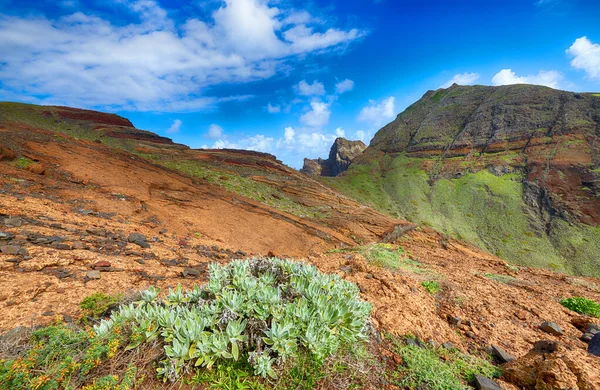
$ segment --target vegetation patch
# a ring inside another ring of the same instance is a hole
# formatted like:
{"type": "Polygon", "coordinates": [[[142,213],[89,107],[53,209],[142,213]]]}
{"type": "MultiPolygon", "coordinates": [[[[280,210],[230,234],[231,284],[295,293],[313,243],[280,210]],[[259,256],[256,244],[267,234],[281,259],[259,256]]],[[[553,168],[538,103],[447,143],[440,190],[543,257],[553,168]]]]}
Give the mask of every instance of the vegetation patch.
{"type": "Polygon", "coordinates": [[[567,308],[580,314],[588,315],[593,317],[600,318],[600,304],[592,300],[588,299],[584,297],[571,297],[560,300],[560,304],[567,308]]]}
{"type": "Polygon", "coordinates": [[[428,346],[420,346],[415,343],[407,343],[403,340],[398,338],[392,338],[393,351],[402,357],[402,364],[390,376],[389,381],[401,388],[408,388],[412,389],[425,388],[431,390],[464,390],[473,388],[467,384],[472,383],[475,373],[489,377],[496,377],[500,375],[500,370],[488,361],[456,350],[449,351],[443,348],[428,346]]]}
{"type": "MultiPolygon", "coordinates": [[[[180,286],[161,297],[158,289],[151,288],[142,292],[139,301],[122,305],[91,329],[59,324],[36,330],[31,337],[30,348],[18,357],[0,361],[0,389],[105,389],[129,389],[144,378],[140,373],[154,363],[159,380],[195,384],[205,384],[210,388],[254,389],[269,388],[313,388],[319,381],[334,380],[348,381],[353,376],[348,372],[362,366],[364,373],[351,380],[359,384],[373,370],[359,360],[375,361],[366,348],[369,329],[370,304],[360,300],[357,286],[334,275],[321,274],[314,266],[287,260],[255,258],[248,260],[236,260],[225,266],[211,264],[209,268],[210,279],[206,285],[185,292],[180,286]],[[142,366],[136,365],[136,356],[155,356],[142,366]],[[122,369],[103,375],[107,367],[118,363],[122,369]]],[[[95,293],[81,302],[86,311],[94,314],[102,312],[115,298],[95,293]]]]}
{"type": "Polygon", "coordinates": [[[508,285],[518,280],[516,278],[509,275],[487,273],[482,276],[486,277],[486,278],[500,283],[508,285]]]}
{"type": "MultiPolygon", "coordinates": [[[[545,234],[546,228],[545,224],[537,220],[523,200],[523,175],[518,172],[497,176],[482,167],[471,166],[477,162],[468,159],[464,161],[463,174],[460,178],[444,178],[440,173],[446,167],[437,160],[414,158],[402,153],[395,155],[388,154],[382,157],[374,157],[373,161],[353,165],[340,177],[321,179],[344,194],[389,215],[432,227],[453,237],[466,241],[517,265],[548,268],[579,275],[600,276],[600,263],[596,254],[600,251],[600,228],[579,224],[571,224],[558,218],[552,218],[549,234],[545,234]],[[425,166],[432,166],[428,172],[425,166]]],[[[444,160],[454,166],[461,165],[460,158],[444,160]]],[[[502,158],[512,160],[520,158],[517,154],[505,154],[502,158]]],[[[492,159],[497,157],[482,155],[478,160],[492,159]]]]}
{"type": "Polygon", "coordinates": [[[80,306],[84,318],[90,317],[91,318],[98,318],[107,312],[111,306],[117,303],[122,297],[112,296],[99,292],[86,297],[81,301],[80,306]]]}
{"type": "Polygon", "coordinates": [[[421,284],[427,292],[431,294],[435,294],[440,291],[441,287],[439,283],[437,281],[429,280],[427,281],[423,281],[421,284]]]}
{"type": "Polygon", "coordinates": [[[36,163],[32,160],[26,157],[18,157],[20,158],[16,159],[13,163],[17,168],[26,169],[33,164],[35,164],[36,163]]]}

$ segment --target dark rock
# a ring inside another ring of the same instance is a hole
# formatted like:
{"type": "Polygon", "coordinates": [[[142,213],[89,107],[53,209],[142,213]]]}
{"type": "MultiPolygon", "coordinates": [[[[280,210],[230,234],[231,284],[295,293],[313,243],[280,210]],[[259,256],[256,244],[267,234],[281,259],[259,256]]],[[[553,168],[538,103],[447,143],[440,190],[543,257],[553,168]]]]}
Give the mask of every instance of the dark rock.
{"type": "Polygon", "coordinates": [[[553,322],[545,321],[540,325],[540,329],[547,333],[558,336],[563,335],[563,332],[564,333],[559,325],[553,322]]]}
{"type": "Polygon", "coordinates": [[[494,356],[496,356],[501,363],[507,363],[512,361],[516,359],[515,358],[500,347],[496,345],[492,345],[492,352],[494,356]]]}
{"type": "Polygon", "coordinates": [[[451,323],[454,326],[460,326],[462,321],[461,320],[459,317],[453,317],[455,316],[449,318],[450,325],[451,323]]]}
{"type": "Polygon", "coordinates": [[[343,138],[337,138],[332,146],[330,150],[329,158],[326,160],[320,159],[304,159],[304,166],[300,171],[310,175],[319,176],[336,176],[347,170],[352,161],[364,151],[367,146],[361,141],[350,141],[343,138]]]}
{"type": "Polygon", "coordinates": [[[197,277],[201,275],[201,274],[200,270],[192,268],[187,267],[183,269],[182,275],[185,277],[189,277],[187,276],[193,277],[197,277]]]}
{"type": "Polygon", "coordinates": [[[139,246],[143,248],[150,248],[150,245],[149,245],[145,236],[139,233],[133,233],[128,236],[127,241],[131,243],[137,244],[139,246]]]}
{"type": "Polygon", "coordinates": [[[588,345],[588,352],[593,355],[598,356],[600,356],[600,333],[596,333],[591,340],[588,345]]]}
{"type": "Polygon", "coordinates": [[[135,261],[139,264],[143,264],[141,265],[145,264],[145,261],[144,260],[140,258],[136,258],[135,261]]]}
{"type": "Polygon", "coordinates": [[[13,245],[3,245],[5,246],[0,246],[0,252],[4,254],[13,255],[17,255],[21,249],[21,247],[13,245]]]}
{"type": "Polygon", "coordinates": [[[70,250],[72,249],[70,245],[65,243],[55,242],[51,244],[51,247],[60,250],[70,250]]]}
{"type": "Polygon", "coordinates": [[[588,325],[585,331],[586,333],[590,333],[593,335],[600,333],[600,325],[593,323],[592,323],[588,325]]]}
{"type": "Polygon", "coordinates": [[[537,352],[544,353],[552,353],[558,350],[559,346],[557,342],[548,340],[541,340],[534,343],[534,345],[533,350],[537,352]]]}
{"type": "Polygon", "coordinates": [[[29,260],[29,253],[27,249],[25,248],[20,248],[17,254],[22,256],[25,258],[23,259],[29,260]]]}
{"type": "Polygon", "coordinates": [[[161,229],[159,232],[159,234],[164,235],[169,231],[166,229],[161,229]]]}
{"type": "Polygon", "coordinates": [[[494,381],[491,379],[487,377],[478,374],[474,374],[474,381],[476,389],[481,390],[501,390],[500,386],[494,381]]]}
{"type": "Polygon", "coordinates": [[[444,342],[442,345],[442,347],[450,351],[456,348],[452,342],[444,342]]]}
{"type": "Polygon", "coordinates": [[[343,272],[347,274],[351,274],[353,270],[351,266],[340,266],[339,269],[343,272]]]}
{"type": "Polygon", "coordinates": [[[406,340],[406,344],[409,346],[420,347],[420,343],[416,340],[411,338],[409,338],[406,340]]]}
{"type": "Polygon", "coordinates": [[[92,270],[94,271],[88,271],[85,276],[85,279],[90,280],[95,280],[100,279],[101,275],[100,276],[100,271],[96,270],[92,270]]]}
{"type": "Polygon", "coordinates": [[[55,314],[54,311],[46,311],[41,314],[44,316],[53,316],[55,314]]]}
{"type": "Polygon", "coordinates": [[[63,317],[63,321],[68,324],[73,324],[74,322],[73,318],[70,316],[66,314],[64,314],[63,317]]]}
{"type": "Polygon", "coordinates": [[[4,225],[14,227],[21,227],[23,222],[21,218],[17,217],[13,217],[11,218],[6,218],[4,221],[4,225]]]}
{"type": "Polygon", "coordinates": [[[589,343],[594,336],[594,334],[590,333],[584,333],[580,338],[580,340],[584,342],[589,343]]]}
{"type": "Polygon", "coordinates": [[[0,232],[0,240],[8,240],[12,239],[13,236],[9,233],[4,232],[0,232]]]}

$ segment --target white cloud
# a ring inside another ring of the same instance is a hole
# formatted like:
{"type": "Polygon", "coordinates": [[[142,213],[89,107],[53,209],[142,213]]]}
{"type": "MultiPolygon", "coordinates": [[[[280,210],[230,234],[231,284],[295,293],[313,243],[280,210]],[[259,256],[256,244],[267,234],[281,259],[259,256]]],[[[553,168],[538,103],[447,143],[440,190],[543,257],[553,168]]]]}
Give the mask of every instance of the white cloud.
{"type": "Polygon", "coordinates": [[[343,129],[340,127],[338,127],[335,131],[337,137],[345,137],[345,133],[344,129],[343,129]]]}
{"type": "Polygon", "coordinates": [[[548,71],[541,70],[537,75],[522,76],[518,76],[510,69],[501,69],[492,79],[492,85],[499,85],[526,84],[542,85],[554,88],[558,88],[563,78],[562,74],[559,72],[554,70],[548,71]]]}
{"type": "Polygon", "coordinates": [[[372,127],[377,127],[383,125],[396,116],[395,107],[395,97],[389,97],[378,103],[376,101],[370,100],[368,105],[362,108],[357,120],[369,123],[372,127]]]}
{"type": "Polygon", "coordinates": [[[337,83],[335,87],[337,95],[338,94],[342,94],[346,92],[351,91],[354,87],[354,81],[349,79],[346,79],[342,81],[337,83]]]}
{"type": "Polygon", "coordinates": [[[449,80],[438,88],[447,88],[451,86],[455,83],[459,85],[473,85],[481,76],[477,73],[464,73],[460,74],[456,74],[449,80]]]}
{"type": "Polygon", "coordinates": [[[325,95],[325,89],[323,83],[319,82],[318,80],[314,80],[312,84],[307,83],[305,80],[301,80],[295,88],[298,94],[305,96],[320,95],[325,95]]]}
{"type": "Polygon", "coordinates": [[[311,110],[307,112],[300,117],[300,122],[310,127],[321,127],[328,124],[331,112],[328,104],[322,102],[314,101],[310,103],[311,110]]]}
{"type": "Polygon", "coordinates": [[[584,70],[591,79],[600,79],[600,44],[593,43],[585,36],[575,40],[571,47],[565,52],[574,58],[571,62],[571,66],[576,69],[584,70]]]}
{"type": "Polygon", "coordinates": [[[166,132],[169,134],[174,134],[178,133],[182,124],[182,121],[178,119],[175,119],[171,126],[168,128],[166,132]]]}
{"type": "Polygon", "coordinates": [[[224,132],[223,128],[220,126],[216,124],[211,124],[209,127],[208,131],[207,136],[209,139],[218,139],[222,137],[224,132]]]}
{"type": "Polygon", "coordinates": [[[270,102],[267,106],[267,111],[270,113],[277,113],[281,112],[281,106],[279,105],[271,105],[270,102]]]}
{"type": "Polygon", "coordinates": [[[295,130],[291,127],[286,127],[284,130],[284,140],[286,143],[290,143],[294,141],[295,134],[295,130]]]}
{"type": "Polygon", "coordinates": [[[190,111],[212,106],[238,97],[213,97],[203,95],[208,87],[224,83],[241,83],[268,78],[283,70],[289,70],[300,57],[312,53],[335,50],[364,35],[362,31],[351,29],[347,31],[321,25],[311,26],[316,22],[303,14],[289,18],[290,10],[277,8],[264,0],[224,0],[216,11],[211,14],[188,15],[186,22],[175,22],[156,0],[117,0],[138,21],[129,24],[115,23],[96,15],[77,12],[60,18],[26,16],[18,17],[0,14],[0,80],[2,84],[0,99],[11,94],[39,103],[146,111],[190,111]],[[35,99],[31,96],[48,96],[35,99]],[[289,22],[283,23],[287,15],[289,22]]]}

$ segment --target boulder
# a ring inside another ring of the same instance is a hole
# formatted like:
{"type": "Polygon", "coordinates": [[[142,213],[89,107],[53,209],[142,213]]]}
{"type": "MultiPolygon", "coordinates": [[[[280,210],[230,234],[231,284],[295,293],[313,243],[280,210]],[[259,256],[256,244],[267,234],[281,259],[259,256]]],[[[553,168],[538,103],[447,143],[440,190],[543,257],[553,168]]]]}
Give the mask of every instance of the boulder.
{"type": "Polygon", "coordinates": [[[547,333],[557,336],[561,336],[564,333],[559,325],[553,322],[548,321],[544,321],[540,326],[540,329],[547,333]]]}
{"type": "Polygon", "coordinates": [[[501,390],[500,386],[494,381],[491,379],[487,377],[477,374],[474,375],[474,380],[476,388],[476,389],[481,390],[501,390]]]}
{"type": "Polygon", "coordinates": [[[500,347],[496,345],[492,345],[492,352],[495,357],[501,362],[499,363],[507,363],[513,361],[515,358],[500,347]]]}
{"type": "Polygon", "coordinates": [[[588,345],[588,352],[593,355],[598,356],[600,356],[600,333],[596,333],[591,339],[588,345]]]}
{"type": "Polygon", "coordinates": [[[149,245],[145,236],[139,233],[133,233],[128,236],[128,242],[136,244],[141,247],[144,248],[150,248],[150,245],[149,245]]]}

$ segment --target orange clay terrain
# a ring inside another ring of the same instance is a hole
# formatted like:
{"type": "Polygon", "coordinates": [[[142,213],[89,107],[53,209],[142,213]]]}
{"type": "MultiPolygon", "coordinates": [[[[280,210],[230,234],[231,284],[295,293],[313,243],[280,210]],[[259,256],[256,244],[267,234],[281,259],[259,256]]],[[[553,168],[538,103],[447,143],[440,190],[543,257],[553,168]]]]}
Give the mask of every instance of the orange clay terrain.
{"type": "Polygon", "coordinates": [[[450,342],[463,351],[484,356],[494,344],[518,359],[505,365],[501,385],[508,390],[522,386],[527,375],[549,386],[539,388],[600,389],[600,358],[586,353],[587,343],[581,340],[584,329],[599,319],[586,318],[559,305],[558,299],[580,295],[600,302],[600,279],[575,277],[544,270],[513,266],[498,258],[426,228],[390,218],[341,195],[314,180],[281,164],[272,156],[251,152],[218,150],[193,150],[152,134],[134,129],[129,122],[116,116],[72,109],[11,105],[0,117],[0,248],[0,334],[14,327],[47,324],[57,319],[79,317],[79,301],[96,291],[114,294],[143,289],[153,285],[163,288],[180,284],[186,287],[205,282],[207,263],[269,254],[307,261],[324,272],[335,273],[359,285],[362,297],[374,305],[372,314],[376,329],[400,335],[410,334],[437,343],[450,342]],[[382,268],[369,260],[365,247],[401,251],[401,265],[393,269],[382,268]],[[554,335],[539,329],[544,320],[557,323],[565,334],[554,335]],[[549,352],[532,351],[533,345],[541,339],[558,342],[549,352]],[[434,279],[442,288],[435,294],[428,293],[420,283],[434,279]]]}

